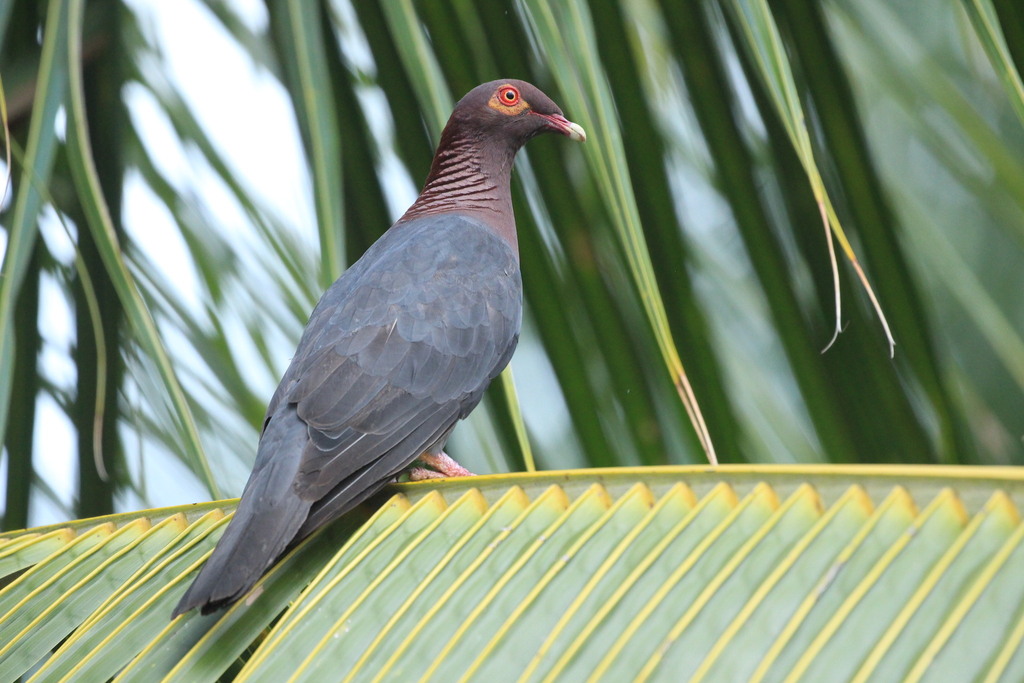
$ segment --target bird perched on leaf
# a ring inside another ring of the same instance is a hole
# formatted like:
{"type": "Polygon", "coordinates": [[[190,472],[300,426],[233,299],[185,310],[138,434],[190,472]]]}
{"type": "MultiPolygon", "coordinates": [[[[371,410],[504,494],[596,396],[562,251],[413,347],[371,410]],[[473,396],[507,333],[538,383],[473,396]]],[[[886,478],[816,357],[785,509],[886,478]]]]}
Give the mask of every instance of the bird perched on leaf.
{"type": "Polygon", "coordinates": [[[516,150],[542,132],[560,133],[580,142],[586,139],[582,127],[566,119],[559,108],[538,88],[520,80],[498,80],[475,87],[458,102],[443,132],[423,190],[409,210],[328,289],[314,309],[291,362],[267,408],[255,463],[235,514],[213,552],[173,612],[176,616],[198,606],[205,614],[232,603],[248,592],[288,546],[355,507],[418,460],[425,466],[412,470],[413,478],[469,475],[442,450],[456,423],[475,409],[489,383],[506,367],[518,342],[522,313],[522,291],[516,230],[511,202],[510,177],[516,150]]]}

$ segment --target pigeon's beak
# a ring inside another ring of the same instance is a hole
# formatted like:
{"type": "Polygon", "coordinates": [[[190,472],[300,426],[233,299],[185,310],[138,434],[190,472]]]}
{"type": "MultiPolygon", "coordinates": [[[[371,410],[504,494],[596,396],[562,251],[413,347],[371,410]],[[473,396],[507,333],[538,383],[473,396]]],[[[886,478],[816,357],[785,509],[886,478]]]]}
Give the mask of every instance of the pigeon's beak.
{"type": "Polygon", "coordinates": [[[564,116],[557,114],[541,114],[537,112],[530,112],[546,120],[546,125],[548,129],[562,134],[567,136],[574,141],[583,142],[586,140],[586,134],[583,128],[579,125],[566,119],[564,116]]]}

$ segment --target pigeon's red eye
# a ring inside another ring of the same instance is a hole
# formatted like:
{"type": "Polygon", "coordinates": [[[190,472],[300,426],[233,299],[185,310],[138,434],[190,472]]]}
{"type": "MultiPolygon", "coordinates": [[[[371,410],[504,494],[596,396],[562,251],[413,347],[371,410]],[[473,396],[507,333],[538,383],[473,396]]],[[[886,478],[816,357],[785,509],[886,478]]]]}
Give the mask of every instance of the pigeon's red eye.
{"type": "Polygon", "coordinates": [[[501,87],[498,92],[498,98],[501,103],[507,106],[514,106],[519,103],[520,99],[519,91],[514,87],[510,85],[506,85],[501,87]]]}

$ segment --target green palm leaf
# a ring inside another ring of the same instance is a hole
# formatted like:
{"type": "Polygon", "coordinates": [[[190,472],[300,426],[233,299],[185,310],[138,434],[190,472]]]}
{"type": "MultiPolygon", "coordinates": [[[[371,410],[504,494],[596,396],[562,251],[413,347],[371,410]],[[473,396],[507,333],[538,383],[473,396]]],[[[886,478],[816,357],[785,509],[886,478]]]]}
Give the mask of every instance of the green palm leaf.
{"type": "Polygon", "coordinates": [[[707,469],[670,467],[505,475],[403,485],[299,545],[266,575],[250,597],[211,617],[192,613],[170,622],[168,614],[222,531],[233,502],[202,510],[155,510],[0,536],[0,560],[11,573],[0,593],[0,671],[9,679],[34,669],[32,680],[55,680],[68,675],[91,679],[211,681],[230,673],[236,680],[404,680],[425,678],[481,680],[777,680],[802,676],[835,680],[915,679],[920,676],[1014,678],[1021,674],[1019,621],[1024,611],[1024,529],[1019,512],[1024,489],[1022,473],[1010,468],[818,467],[747,467],[707,469]]]}

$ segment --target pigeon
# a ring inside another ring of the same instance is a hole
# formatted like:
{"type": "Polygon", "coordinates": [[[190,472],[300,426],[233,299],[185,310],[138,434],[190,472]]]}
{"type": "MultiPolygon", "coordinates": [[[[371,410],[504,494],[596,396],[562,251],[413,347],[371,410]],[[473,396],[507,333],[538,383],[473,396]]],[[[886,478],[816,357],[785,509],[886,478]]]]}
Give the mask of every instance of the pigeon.
{"type": "Polygon", "coordinates": [[[442,450],[455,425],[477,406],[490,382],[506,367],[518,343],[522,317],[522,284],[510,186],[513,162],[518,149],[538,134],[553,132],[584,142],[584,128],[566,119],[559,107],[538,88],[521,80],[503,79],[476,86],[457,103],[443,131],[422,192],[405,214],[326,290],[310,317],[294,355],[267,407],[254,466],[237,508],[223,535],[173,612],[175,617],[198,607],[204,615],[231,604],[249,592],[270,566],[291,546],[352,509],[410,468],[413,479],[471,474],[442,450]]]}

